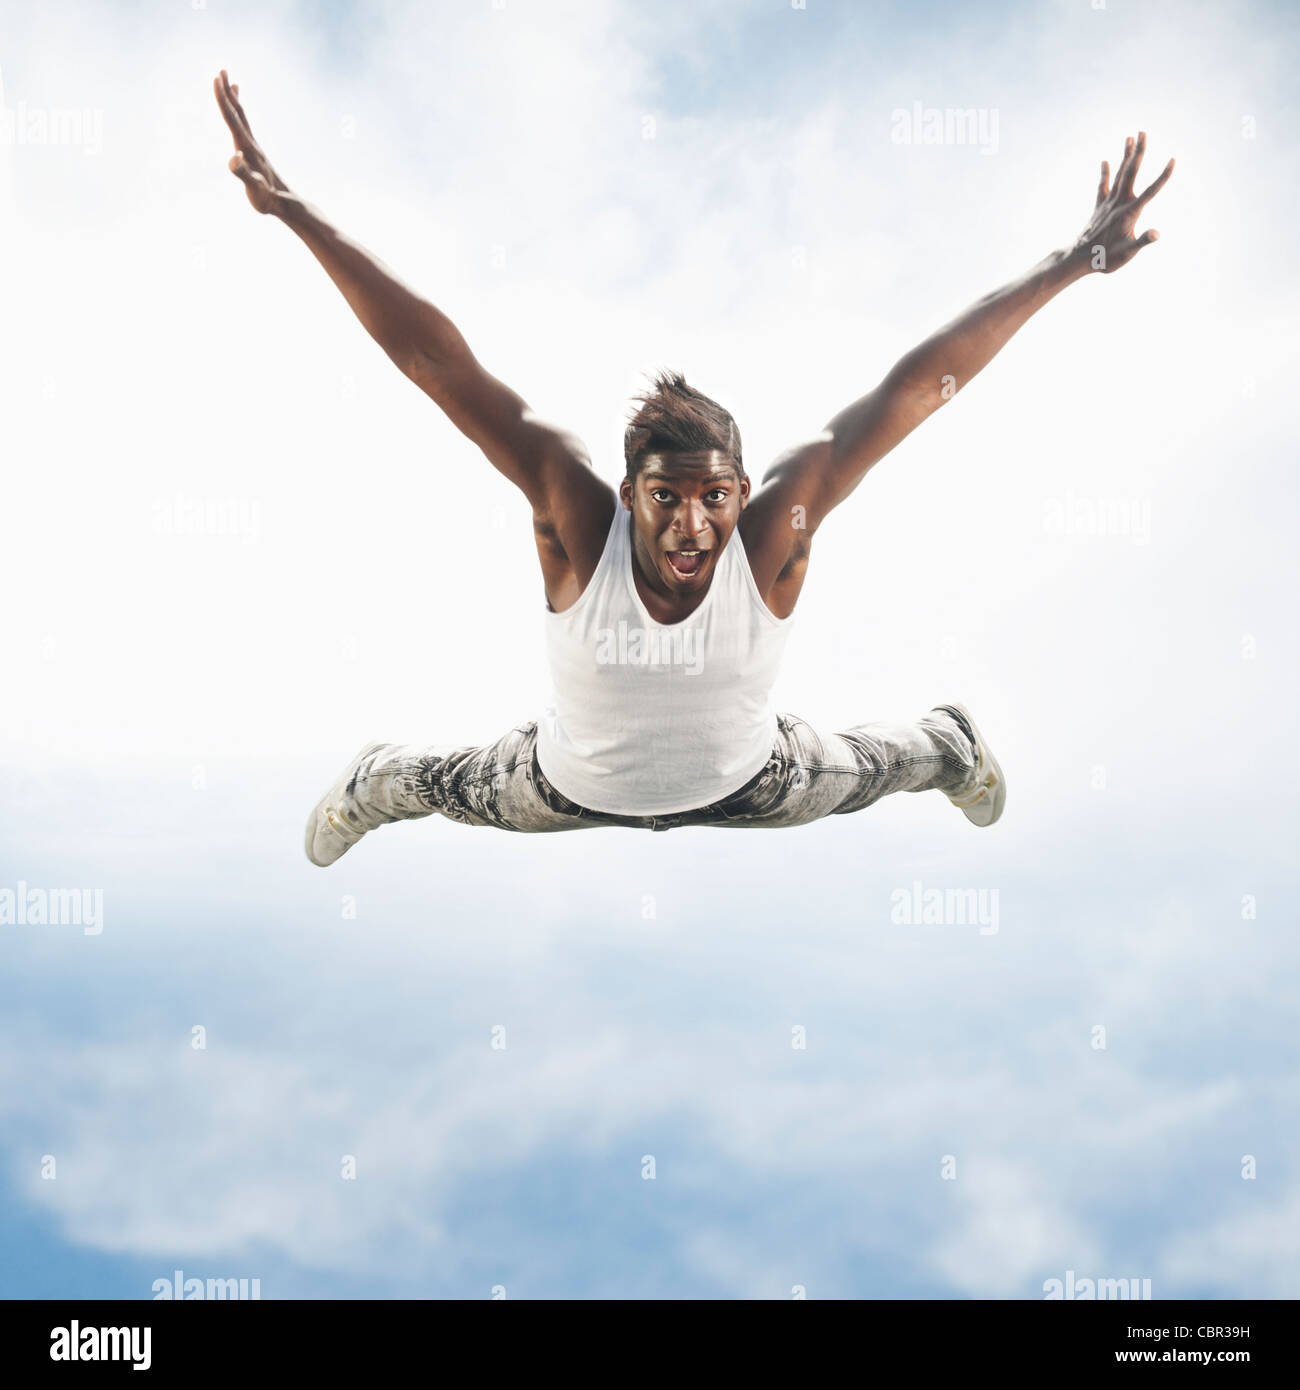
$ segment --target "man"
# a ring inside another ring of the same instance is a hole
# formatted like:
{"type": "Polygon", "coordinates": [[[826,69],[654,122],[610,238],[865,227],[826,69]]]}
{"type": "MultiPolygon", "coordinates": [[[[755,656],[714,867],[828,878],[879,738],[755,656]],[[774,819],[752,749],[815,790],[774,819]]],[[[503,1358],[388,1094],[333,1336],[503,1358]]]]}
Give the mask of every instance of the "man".
{"type": "Polygon", "coordinates": [[[541,721],[524,722],[491,746],[439,749],[375,743],[360,751],[311,813],[306,836],[307,856],[320,867],[334,862],[367,832],[385,823],[438,813],[464,823],[532,833],[615,825],[661,830],[683,825],[783,828],[861,809],[892,792],[939,789],[978,827],[1000,817],[1007,790],[1001,769],[967,710],[959,704],[940,704],[914,723],[871,723],[823,734],[793,716],[775,714],[768,700],[818,527],[877,462],[985,366],[1025,322],[1061,289],[1088,274],[1118,270],[1158,234],[1134,235],[1137,216],[1172,174],[1174,161],[1138,196],[1133,191],[1146,136],[1130,137],[1112,189],[1104,161],[1093,216],[1074,244],[983,299],[901,358],[874,389],[835,416],[818,435],[781,455],[753,491],[731,414],[673,373],[661,373],[639,401],[625,434],[626,473],[617,493],[592,471],[587,450],[577,438],[537,417],[521,398],[482,368],[454,324],[287,188],[254,140],[235,88],[223,70],[213,89],[238,151],[229,163],[255,209],[284,221],[314,253],[373,339],[529,499],[544,586],[553,700],[541,721]]]}

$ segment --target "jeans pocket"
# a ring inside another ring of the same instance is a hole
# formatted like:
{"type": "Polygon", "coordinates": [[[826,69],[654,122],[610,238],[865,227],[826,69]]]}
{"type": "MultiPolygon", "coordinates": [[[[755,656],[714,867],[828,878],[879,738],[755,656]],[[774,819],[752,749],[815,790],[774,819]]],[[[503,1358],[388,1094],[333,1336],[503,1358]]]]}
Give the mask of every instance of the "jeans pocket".
{"type": "Polygon", "coordinates": [[[540,800],[553,811],[565,815],[581,817],[591,814],[585,809],[561,795],[541,772],[535,749],[527,765],[527,776],[540,800]]]}
{"type": "Polygon", "coordinates": [[[785,793],[788,767],[783,758],[774,753],[760,772],[748,783],[716,805],[719,818],[727,820],[746,819],[769,812],[779,805],[785,793]]]}

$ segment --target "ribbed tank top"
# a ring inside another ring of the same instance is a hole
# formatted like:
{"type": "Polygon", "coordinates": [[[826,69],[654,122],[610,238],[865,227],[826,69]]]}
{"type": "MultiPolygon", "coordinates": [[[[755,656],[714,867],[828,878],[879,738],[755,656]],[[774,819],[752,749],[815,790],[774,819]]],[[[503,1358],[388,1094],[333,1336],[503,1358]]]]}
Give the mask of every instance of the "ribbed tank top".
{"type": "Polygon", "coordinates": [[[717,560],[708,591],[697,609],[677,624],[660,624],[650,616],[634,586],[630,512],[618,505],[596,571],[575,604],[562,612],[544,614],[553,694],[538,724],[537,757],[542,773],[564,797],[588,809],[624,815],[665,815],[709,805],[738,789],[757,774],[771,754],[778,726],[768,695],[779,668],[792,619],[773,616],[758,592],[740,534],[733,533],[717,560]]]}

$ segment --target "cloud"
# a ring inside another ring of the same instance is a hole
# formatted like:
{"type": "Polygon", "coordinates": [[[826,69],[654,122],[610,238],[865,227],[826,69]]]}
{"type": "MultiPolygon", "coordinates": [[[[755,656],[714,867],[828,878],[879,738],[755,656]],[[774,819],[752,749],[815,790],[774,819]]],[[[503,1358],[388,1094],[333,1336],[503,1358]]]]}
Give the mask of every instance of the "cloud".
{"type": "Polygon", "coordinates": [[[1248,1288],[1256,1298],[1296,1298],[1300,1283],[1295,1260],[1295,1233],[1300,1225],[1300,1190],[1292,1187],[1272,1201],[1256,1196],[1253,1182],[1233,1206],[1246,1205],[1259,1208],[1227,1216],[1182,1233],[1170,1240],[1162,1256],[1165,1276],[1181,1286],[1217,1289],[1248,1288]]]}
{"type": "MultiPolygon", "coordinates": [[[[637,923],[575,900],[562,918],[523,920],[499,909],[468,856],[468,877],[420,915],[403,897],[375,897],[380,879],[353,881],[365,910],[358,925],[316,923],[299,939],[270,904],[262,930],[233,926],[219,903],[209,906],[217,927],[116,926],[94,975],[63,975],[64,1008],[87,1019],[74,992],[93,991],[103,1018],[69,1030],[40,1000],[43,981],[33,961],[14,961],[28,996],[0,1050],[10,1060],[0,1113],[9,1170],[33,1207],[57,1218],[64,1239],[96,1251],[258,1272],[260,1259],[291,1266],[266,1296],[283,1295],[304,1272],[420,1284],[435,1276],[446,1293],[483,1279],[486,1250],[511,1288],[626,1297],[633,1288],[779,1298],[803,1282],[813,1297],[930,1295],[1032,1297],[1068,1267],[1088,1276],[1150,1277],[1158,1259],[1162,1297],[1204,1277],[1208,1237],[1183,1249],[1194,1190],[1198,1220],[1222,1221],[1232,1195],[1217,1177],[1224,1137],[1248,1125],[1264,1164],[1280,1161],[1270,1134],[1286,1101],[1226,1076],[1205,1078],[1196,1052],[1183,1076],[1120,1025],[1130,990],[1117,993],[1107,1051],[1090,1045],[1092,982],[1077,955],[1106,940],[1080,931],[1090,906],[1056,929],[1063,957],[1055,983],[1007,935],[980,939],[961,970],[954,928],[899,932],[872,925],[805,924],[798,940],[760,920],[748,926],[664,898],[658,921],[637,923]],[[138,1018],[133,1038],[116,1036],[139,980],[162,967],[165,977],[203,982],[138,1018]],[[560,1235],[550,1214],[577,1211],[606,1229],[560,1235]],[[58,1180],[41,1180],[33,1155],[56,1155],[58,1180]],[[189,1048],[191,1021],[206,1020],[208,1049],[189,1048]],[[343,1155],[355,1156],[357,1181],[341,1178],[343,1155]],[[640,1177],[644,1154],[657,1160],[653,1184],[640,1177]],[[806,1028],[807,1048],[791,1047],[793,1026],[806,1028]],[[956,1180],[942,1178],[945,1155],[956,1158],[956,1180]]],[[[1152,1038],[1176,1034],[1181,991],[1134,1000],[1152,1038]]],[[[1221,1267],[1215,1293],[1256,1287],[1243,1258],[1221,1267]]],[[[499,896],[542,891],[522,859],[499,896]]],[[[768,906],[781,921],[798,897],[798,885],[777,885],[768,906]]],[[[669,882],[696,856],[678,847],[662,870],[669,882]]],[[[1202,1023],[1201,1051],[1216,1057],[1224,1043],[1202,1023]]]]}

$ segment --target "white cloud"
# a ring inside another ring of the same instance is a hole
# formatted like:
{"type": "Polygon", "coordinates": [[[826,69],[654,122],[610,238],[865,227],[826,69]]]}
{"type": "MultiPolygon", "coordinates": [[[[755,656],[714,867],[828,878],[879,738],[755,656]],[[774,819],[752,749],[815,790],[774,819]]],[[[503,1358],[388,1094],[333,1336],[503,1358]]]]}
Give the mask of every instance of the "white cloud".
{"type": "Polygon", "coordinates": [[[972,1176],[954,1180],[955,1230],[936,1242],[928,1257],[958,1293],[973,1298],[1016,1297],[1037,1291],[1044,1279],[1065,1276],[1056,1267],[1062,1251],[1068,1251],[1080,1270],[1095,1268],[1100,1257],[1098,1240],[1090,1235],[1059,1194],[1046,1190],[1041,1171],[1029,1163],[997,1159],[976,1167],[972,1176]]]}
{"type": "Polygon", "coordinates": [[[1272,1199],[1256,1192],[1257,1182],[1244,1182],[1239,1199],[1230,1205],[1248,1209],[1187,1231],[1171,1239],[1162,1253],[1165,1276],[1184,1287],[1249,1288],[1253,1297],[1294,1299],[1300,1291],[1300,1274],[1297,1270],[1297,1233],[1300,1229],[1300,1191],[1293,1187],[1272,1199]]]}
{"type": "MultiPolygon", "coordinates": [[[[1067,1267],[1088,1275],[1151,1277],[1154,1254],[1175,1243],[1160,1271],[1162,1296],[1172,1296],[1230,1238],[1216,1231],[1183,1248],[1178,1214],[1151,1208],[1142,1250],[1120,1213],[1179,1174],[1210,1172],[1223,1135],[1260,1105],[1235,1082],[1163,1077],[1127,1045],[1098,1055],[1083,1031],[1044,1030],[1034,1010],[1065,1018],[1080,1011],[1069,991],[1045,997],[1033,967],[1003,979],[1000,1028],[962,1003],[987,973],[944,974],[938,941],[892,946],[880,936],[849,951],[841,931],[812,932],[786,983],[774,979],[762,934],[741,954],[728,927],[621,926],[536,927],[525,967],[505,929],[472,920],[454,896],[439,905],[445,928],[386,928],[371,908],[363,937],[319,927],[310,961],[290,946],[230,957],[213,978],[193,939],[140,934],[97,987],[104,1001],[167,948],[178,971],[209,981],[191,1009],[211,1021],[206,1052],[147,1023],[133,1041],[71,1037],[46,1024],[18,1023],[0,1051],[11,1063],[0,1118],[24,1197],[59,1220],[64,1239],[99,1251],[245,1265],[261,1250],[307,1269],[367,1278],[436,1266],[451,1283],[483,1253],[482,1218],[464,1219],[465,1197],[495,1184],[514,1233],[501,1258],[540,1279],[550,1235],[545,1210],[511,1208],[512,1181],[545,1162],[566,1195],[580,1170],[599,1172],[633,1203],[644,1153],[656,1156],[655,1206],[665,1227],[665,1258],[736,1297],[786,1297],[793,1283],[815,1282],[814,1296],[850,1296],[847,1260],[866,1261],[891,1288],[933,1283],[971,1297],[1028,1297],[1067,1267]],[[731,1235],[720,1203],[742,1202],[752,1219],[731,1235]],[[40,1179],[31,1152],[56,1155],[58,1180],[40,1179]],[[936,957],[921,986],[913,978],[917,949],[936,957]],[[792,1020],[808,1027],[807,1050],[790,1048],[792,1020]],[[342,1155],[356,1156],[357,1182],[341,1180],[342,1155]],[[957,1158],[956,1181],[940,1177],[947,1154],[957,1158]],[[505,1050],[489,1046],[494,1026],[506,1027],[505,1050]],[[716,986],[722,959],[729,961],[725,995],[716,986]]],[[[1221,1267],[1217,1288],[1255,1288],[1243,1259],[1221,1267]]],[[[594,1229],[577,1257],[590,1270],[601,1240],[594,1229]]]]}

